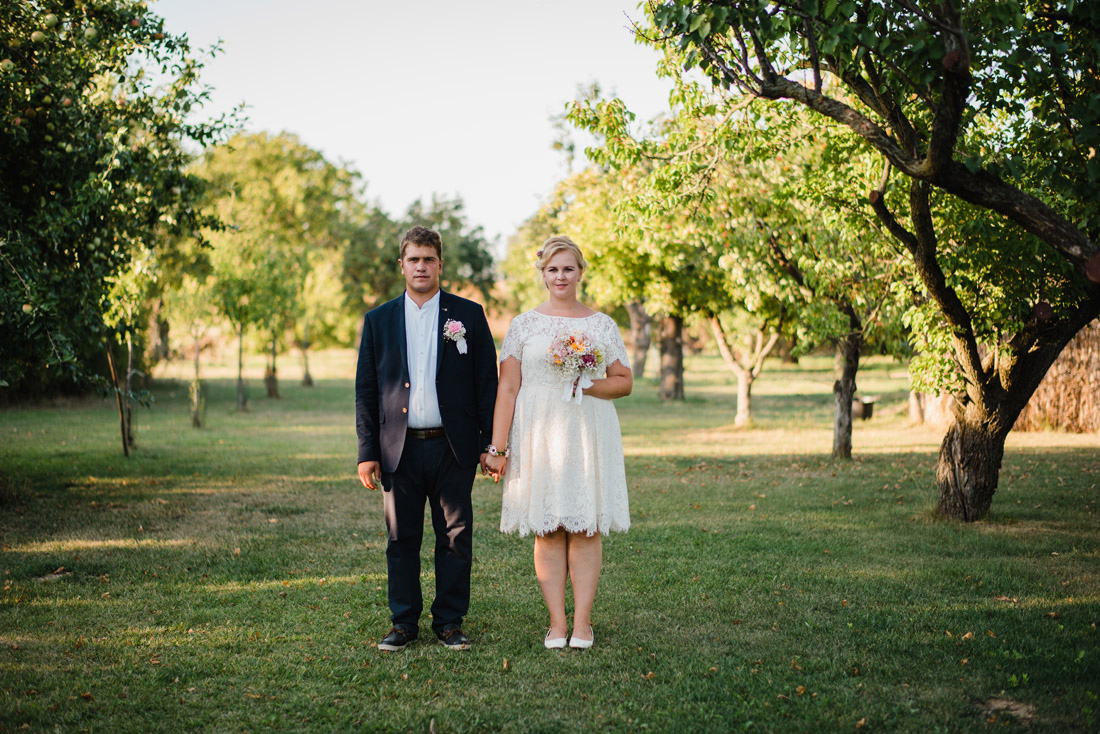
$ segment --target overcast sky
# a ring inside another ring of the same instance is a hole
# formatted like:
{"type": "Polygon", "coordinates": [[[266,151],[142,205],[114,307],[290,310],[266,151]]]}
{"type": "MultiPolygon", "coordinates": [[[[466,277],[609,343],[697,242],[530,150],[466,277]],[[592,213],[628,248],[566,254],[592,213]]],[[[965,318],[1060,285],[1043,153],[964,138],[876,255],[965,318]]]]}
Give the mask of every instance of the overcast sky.
{"type": "Polygon", "coordinates": [[[224,111],[241,102],[248,104],[249,130],[294,133],[333,162],[345,162],[360,172],[367,183],[367,197],[393,216],[400,216],[413,200],[436,193],[464,198],[468,220],[503,242],[538,206],[567,171],[564,156],[550,148],[556,134],[550,121],[576,93],[578,86],[594,82],[615,93],[644,121],[666,109],[669,83],[656,77],[657,51],[634,43],[629,21],[643,19],[633,0],[421,0],[416,2],[320,0],[158,0],[150,9],[165,18],[168,31],[187,34],[195,47],[208,47],[221,39],[224,53],[209,61],[201,79],[216,89],[210,112],[224,111]]]}

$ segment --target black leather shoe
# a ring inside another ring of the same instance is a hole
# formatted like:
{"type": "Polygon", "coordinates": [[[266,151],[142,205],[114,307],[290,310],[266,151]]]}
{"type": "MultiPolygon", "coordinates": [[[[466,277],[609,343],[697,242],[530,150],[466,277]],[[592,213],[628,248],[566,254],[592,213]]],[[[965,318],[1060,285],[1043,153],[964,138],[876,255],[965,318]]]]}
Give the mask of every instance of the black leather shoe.
{"type": "Polygon", "coordinates": [[[417,639],[418,633],[414,631],[402,628],[393,627],[382,639],[378,644],[378,649],[384,651],[399,651],[405,648],[408,644],[417,639]]]}
{"type": "Polygon", "coordinates": [[[465,650],[470,648],[470,639],[463,633],[459,627],[454,627],[449,629],[445,629],[436,633],[441,642],[449,649],[460,650],[465,650]]]}

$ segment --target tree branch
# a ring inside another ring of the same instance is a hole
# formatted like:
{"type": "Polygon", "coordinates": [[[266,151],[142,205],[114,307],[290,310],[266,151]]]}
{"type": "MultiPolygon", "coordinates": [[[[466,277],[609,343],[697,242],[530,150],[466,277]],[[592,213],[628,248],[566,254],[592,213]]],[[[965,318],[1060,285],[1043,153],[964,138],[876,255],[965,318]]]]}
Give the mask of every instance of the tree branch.
{"type": "Polygon", "coordinates": [[[1049,244],[1082,271],[1088,258],[1100,250],[1090,239],[1073,224],[1037,198],[984,171],[973,173],[961,163],[950,160],[935,170],[928,160],[908,153],[881,127],[846,104],[773,73],[760,89],[759,96],[769,99],[792,99],[846,126],[869,143],[904,174],[919,181],[930,183],[964,200],[1003,215],[1049,244]]]}
{"type": "Polygon", "coordinates": [[[917,250],[914,254],[914,261],[923,282],[951,326],[956,355],[967,379],[973,386],[984,388],[970,395],[975,403],[983,404],[983,397],[991,398],[989,374],[983,364],[978,348],[970,315],[954,290],[946,283],[946,277],[937,260],[937,241],[929,203],[929,184],[913,180],[910,185],[910,212],[915,231],[917,250]]]}

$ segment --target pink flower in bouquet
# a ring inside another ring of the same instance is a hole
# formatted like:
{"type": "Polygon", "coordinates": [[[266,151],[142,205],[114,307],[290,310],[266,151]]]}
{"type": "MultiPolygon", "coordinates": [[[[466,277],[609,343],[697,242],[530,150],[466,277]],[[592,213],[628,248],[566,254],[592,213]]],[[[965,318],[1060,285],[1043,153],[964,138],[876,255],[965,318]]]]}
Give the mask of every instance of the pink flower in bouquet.
{"type": "Polygon", "coordinates": [[[568,392],[563,399],[572,399],[577,395],[576,387],[584,388],[592,386],[591,378],[598,375],[604,367],[604,355],[595,343],[584,332],[560,333],[552,342],[548,351],[547,360],[550,367],[562,377],[568,392]]]}

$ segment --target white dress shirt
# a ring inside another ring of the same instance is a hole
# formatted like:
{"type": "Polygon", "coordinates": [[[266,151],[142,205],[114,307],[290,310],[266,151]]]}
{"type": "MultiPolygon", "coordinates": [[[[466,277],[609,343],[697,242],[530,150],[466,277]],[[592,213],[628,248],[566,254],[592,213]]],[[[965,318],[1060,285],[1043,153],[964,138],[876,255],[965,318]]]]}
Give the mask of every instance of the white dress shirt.
{"type": "Polygon", "coordinates": [[[440,292],[438,292],[420,308],[405,292],[405,324],[410,386],[408,428],[435,428],[443,426],[436,391],[436,375],[437,347],[439,339],[439,316],[440,292]]]}

